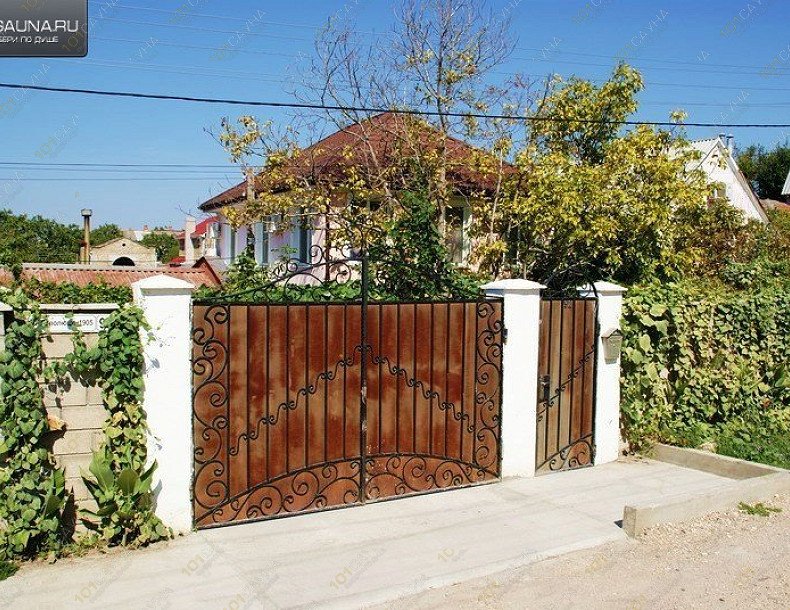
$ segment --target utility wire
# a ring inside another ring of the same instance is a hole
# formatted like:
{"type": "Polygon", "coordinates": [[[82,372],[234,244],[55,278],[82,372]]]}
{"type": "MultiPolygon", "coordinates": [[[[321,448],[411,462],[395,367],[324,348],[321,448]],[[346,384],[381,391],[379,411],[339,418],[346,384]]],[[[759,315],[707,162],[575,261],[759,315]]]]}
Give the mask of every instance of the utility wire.
{"type": "MultiPolygon", "coordinates": [[[[287,53],[265,50],[239,49],[231,49],[227,47],[192,45],[183,44],[157,40],[155,46],[167,46],[177,48],[193,49],[198,50],[220,51],[232,53],[237,53],[294,58],[300,57],[300,54],[287,53]]],[[[97,40],[138,44],[142,45],[150,43],[150,40],[140,40],[108,37],[96,36],[91,36],[91,40],[97,40]]]]}
{"type": "MultiPolygon", "coordinates": [[[[753,91],[790,92],[790,88],[784,87],[758,87],[738,85],[721,85],[690,83],[674,83],[650,81],[645,81],[646,86],[661,86],[700,89],[737,90],[746,89],[753,91]]],[[[233,53],[248,54],[294,58],[307,57],[303,54],[283,53],[274,51],[254,49],[229,49],[225,47],[216,47],[196,45],[188,45],[176,43],[157,41],[156,45],[199,50],[216,51],[221,51],[233,53]]],[[[151,42],[139,39],[130,39],[94,36],[91,39],[112,42],[118,42],[143,45],[151,42]]],[[[522,76],[544,79],[547,74],[525,73],[517,73],[522,76]]],[[[514,76],[513,72],[495,71],[497,75],[514,76]]],[[[567,79],[575,75],[565,75],[553,72],[548,76],[555,75],[567,79]]],[[[582,77],[592,82],[602,83],[604,79],[582,77]]],[[[82,63],[78,60],[73,63],[82,63]]]]}
{"type": "Polygon", "coordinates": [[[55,163],[31,161],[27,162],[21,161],[4,161],[0,160],[0,165],[22,165],[45,166],[87,167],[110,167],[133,168],[206,168],[232,169],[238,167],[233,165],[191,164],[147,164],[125,163],[116,164],[104,163],[83,163],[79,162],[65,163],[55,163]]]}
{"type": "MultiPolygon", "coordinates": [[[[246,22],[250,21],[250,18],[226,16],[224,15],[212,15],[193,12],[190,10],[178,11],[147,7],[115,4],[113,8],[128,10],[144,11],[175,15],[185,19],[190,17],[199,18],[227,20],[246,22]]],[[[324,29],[325,26],[319,26],[287,22],[266,20],[264,25],[272,25],[280,27],[289,27],[313,30],[315,31],[324,29]]],[[[371,35],[389,34],[385,32],[380,32],[356,30],[350,30],[355,33],[371,35]]],[[[103,3],[91,0],[90,4],[101,4],[103,3]]]]}
{"type": "Polygon", "coordinates": [[[454,112],[440,113],[436,111],[343,105],[333,105],[287,102],[214,98],[144,93],[71,88],[11,83],[0,83],[0,88],[125,98],[175,101],[260,107],[379,113],[390,112],[397,114],[419,116],[444,116],[456,118],[469,118],[515,120],[533,122],[556,122],[586,124],[644,126],[663,126],[753,128],[790,128],[790,123],[770,123],[760,124],[700,122],[645,121],[627,120],[621,121],[543,116],[516,116],[510,115],[454,112]]]}
{"type": "Polygon", "coordinates": [[[140,25],[151,27],[173,28],[219,34],[226,34],[240,36],[247,36],[271,38],[291,41],[308,42],[312,42],[312,39],[301,38],[268,33],[254,32],[248,30],[226,30],[204,27],[141,21],[110,17],[102,17],[103,21],[108,21],[140,25]]]}

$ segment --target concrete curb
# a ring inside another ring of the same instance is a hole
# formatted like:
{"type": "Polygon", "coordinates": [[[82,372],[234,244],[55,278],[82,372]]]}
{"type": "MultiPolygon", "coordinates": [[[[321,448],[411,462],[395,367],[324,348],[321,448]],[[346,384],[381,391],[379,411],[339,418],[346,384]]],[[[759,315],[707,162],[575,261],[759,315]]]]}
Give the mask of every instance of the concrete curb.
{"type": "Polygon", "coordinates": [[[623,530],[631,537],[640,536],[647,528],[663,523],[684,521],[713,512],[732,509],[742,502],[754,502],[767,499],[778,493],[790,492],[790,471],[702,451],[657,444],[650,456],[654,459],[693,469],[709,472],[732,480],[718,489],[697,494],[679,494],[666,496],[661,502],[630,505],[625,505],[623,517],[623,530]]]}

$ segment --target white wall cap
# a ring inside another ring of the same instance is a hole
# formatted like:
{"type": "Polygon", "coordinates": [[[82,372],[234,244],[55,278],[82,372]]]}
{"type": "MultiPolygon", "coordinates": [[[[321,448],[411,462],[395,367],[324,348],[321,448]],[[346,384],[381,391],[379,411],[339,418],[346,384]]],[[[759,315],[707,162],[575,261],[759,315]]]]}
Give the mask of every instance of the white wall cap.
{"type": "Polygon", "coordinates": [[[137,281],[132,284],[132,288],[136,291],[141,291],[147,293],[157,293],[170,292],[181,293],[184,291],[194,291],[195,285],[187,281],[167,275],[161,274],[142,279],[137,281]]]}
{"type": "Polygon", "coordinates": [[[501,294],[508,293],[535,293],[545,288],[545,286],[537,282],[524,279],[501,279],[486,284],[481,287],[487,293],[492,292],[501,294]]]}
{"type": "Polygon", "coordinates": [[[595,291],[593,291],[592,287],[589,285],[578,289],[579,293],[585,296],[594,296],[595,292],[599,294],[624,294],[628,289],[613,283],[605,281],[599,281],[594,283],[595,291]]]}
{"type": "Polygon", "coordinates": [[[119,309],[119,304],[107,302],[105,303],[86,303],[74,304],[52,303],[43,303],[39,305],[40,310],[44,312],[78,312],[111,311],[119,309]]]}

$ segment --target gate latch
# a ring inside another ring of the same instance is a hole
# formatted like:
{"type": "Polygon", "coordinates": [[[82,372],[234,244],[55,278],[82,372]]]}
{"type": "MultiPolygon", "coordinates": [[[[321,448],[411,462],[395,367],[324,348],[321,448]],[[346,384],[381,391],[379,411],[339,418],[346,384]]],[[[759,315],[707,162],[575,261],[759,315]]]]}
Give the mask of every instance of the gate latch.
{"type": "Polygon", "coordinates": [[[542,402],[548,403],[549,401],[550,375],[545,375],[540,378],[540,382],[542,390],[543,397],[542,402]]]}

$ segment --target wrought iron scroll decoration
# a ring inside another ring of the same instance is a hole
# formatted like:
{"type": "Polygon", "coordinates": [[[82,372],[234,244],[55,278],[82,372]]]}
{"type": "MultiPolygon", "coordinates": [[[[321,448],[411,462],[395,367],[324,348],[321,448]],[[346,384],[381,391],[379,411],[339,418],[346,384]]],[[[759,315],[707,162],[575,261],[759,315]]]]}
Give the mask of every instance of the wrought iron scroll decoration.
{"type": "Polygon", "coordinates": [[[203,298],[199,302],[203,304],[224,303],[235,301],[264,302],[268,301],[280,303],[289,302],[289,297],[294,297],[296,287],[318,287],[332,283],[342,285],[354,280],[361,273],[358,269],[362,260],[360,256],[354,256],[338,258],[330,258],[328,249],[314,243],[309,249],[308,262],[295,258],[284,258],[267,267],[271,279],[266,284],[228,294],[222,293],[203,298]]]}
{"type": "Polygon", "coordinates": [[[193,408],[195,426],[203,429],[198,431],[204,443],[195,447],[194,456],[196,467],[194,476],[196,481],[203,481],[204,488],[208,497],[217,501],[207,506],[195,493],[195,502],[205,509],[227,501],[230,491],[228,483],[225,479],[227,472],[227,465],[219,457],[223,447],[223,431],[227,430],[229,425],[229,395],[226,383],[221,380],[228,370],[229,356],[227,345],[217,338],[218,327],[228,325],[230,316],[229,306],[217,305],[207,308],[202,320],[207,323],[208,328],[197,327],[193,328],[193,344],[199,351],[199,355],[193,358],[193,378],[202,379],[194,389],[195,398],[206,391],[210,392],[207,403],[212,409],[223,409],[209,420],[193,408]],[[205,447],[216,443],[216,450],[210,455],[206,455],[205,447]],[[209,476],[205,481],[204,473],[209,476]]]}
{"type": "Polygon", "coordinates": [[[487,301],[482,301],[477,304],[477,317],[485,321],[485,327],[479,331],[476,342],[475,401],[480,418],[480,424],[474,435],[481,445],[476,445],[473,454],[475,464],[483,468],[490,468],[496,464],[497,472],[500,455],[501,433],[501,381],[502,333],[504,326],[502,318],[496,319],[494,305],[487,301]],[[493,383],[493,389],[488,388],[493,383]]]}

